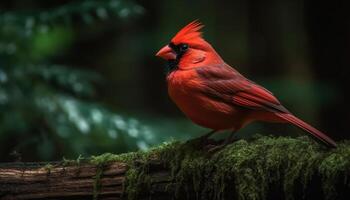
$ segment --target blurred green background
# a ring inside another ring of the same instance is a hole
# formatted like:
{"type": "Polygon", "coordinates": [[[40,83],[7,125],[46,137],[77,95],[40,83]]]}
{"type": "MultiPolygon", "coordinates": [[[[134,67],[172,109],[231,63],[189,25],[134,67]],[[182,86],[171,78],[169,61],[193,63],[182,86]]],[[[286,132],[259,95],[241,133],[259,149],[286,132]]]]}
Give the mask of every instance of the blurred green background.
{"type": "MultiPolygon", "coordinates": [[[[296,0],[278,0],[256,1],[251,0],[217,1],[182,0],[170,1],[87,0],[83,1],[51,0],[13,0],[0,2],[0,161],[25,161],[71,159],[108,152],[117,153],[146,148],[172,139],[185,140],[204,134],[207,130],[195,125],[185,118],[167,96],[163,62],[154,56],[158,49],[165,45],[178,30],[191,21],[198,19],[205,25],[204,36],[227,62],[249,78],[271,90],[295,114],[336,139],[350,138],[346,128],[350,117],[347,73],[350,62],[350,15],[344,2],[316,2],[296,0]]],[[[248,137],[253,134],[296,135],[304,132],[288,125],[255,123],[238,132],[238,137],[248,137]]]]}

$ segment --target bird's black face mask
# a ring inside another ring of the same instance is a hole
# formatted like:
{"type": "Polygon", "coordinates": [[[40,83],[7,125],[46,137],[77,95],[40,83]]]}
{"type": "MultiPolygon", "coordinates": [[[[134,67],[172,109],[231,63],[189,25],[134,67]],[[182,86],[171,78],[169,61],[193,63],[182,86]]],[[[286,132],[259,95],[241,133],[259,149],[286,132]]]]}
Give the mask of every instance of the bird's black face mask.
{"type": "Polygon", "coordinates": [[[174,43],[170,43],[168,46],[176,53],[176,59],[168,60],[166,67],[166,74],[168,74],[178,69],[178,65],[181,58],[188,49],[189,48],[188,44],[180,43],[182,44],[175,45],[174,43]]]}

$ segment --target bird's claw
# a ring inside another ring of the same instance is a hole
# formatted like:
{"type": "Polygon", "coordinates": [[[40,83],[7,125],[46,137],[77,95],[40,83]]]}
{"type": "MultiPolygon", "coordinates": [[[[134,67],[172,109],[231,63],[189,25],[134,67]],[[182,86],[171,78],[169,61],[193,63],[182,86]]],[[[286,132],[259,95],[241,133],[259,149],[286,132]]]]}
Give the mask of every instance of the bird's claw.
{"type": "Polygon", "coordinates": [[[222,144],[216,145],[210,145],[206,146],[207,151],[210,153],[214,153],[219,151],[223,149],[228,145],[234,142],[235,141],[231,138],[228,138],[222,142],[220,143],[222,144]]]}
{"type": "Polygon", "coordinates": [[[219,151],[223,149],[228,145],[226,144],[223,144],[219,145],[216,146],[212,145],[207,146],[207,152],[212,153],[214,153],[219,151]]]}

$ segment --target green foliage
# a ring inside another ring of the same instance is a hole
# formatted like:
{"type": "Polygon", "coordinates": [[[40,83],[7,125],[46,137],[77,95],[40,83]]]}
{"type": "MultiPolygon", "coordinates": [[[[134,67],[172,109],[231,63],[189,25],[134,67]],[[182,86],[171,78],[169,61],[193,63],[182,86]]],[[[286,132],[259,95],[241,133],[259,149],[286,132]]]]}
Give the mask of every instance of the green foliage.
{"type": "MultiPolygon", "coordinates": [[[[68,157],[75,156],[76,152],[83,154],[90,154],[98,149],[102,151],[112,150],[123,151],[130,149],[145,148],[152,142],[152,134],[149,127],[140,124],[137,119],[124,116],[99,103],[96,103],[96,96],[95,85],[104,81],[100,76],[90,71],[77,69],[67,66],[53,64],[50,58],[59,55],[71,43],[74,33],[71,25],[78,25],[82,22],[87,26],[102,20],[113,19],[126,20],[143,13],[143,8],[133,2],[124,0],[89,0],[85,1],[75,1],[55,8],[42,10],[4,11],[0,12],[0,62],[0,144],[16,144],[12,149],[32,158],[51,159],[59,157],[63,154],[68,157]]],[[[2,157],[8,156],[9,151],[3,151],[0,155],[2,157]]]]}
{"type": "Polygon", "coordinates": [[[148,191],[148,187],[152,186],[149,170],[155,160],[161,160],[163,166],[169,167],[172,172],[172,178],[169,188],[175,186],[174,196],[178,199],[182,198],[213,199],[271,199],[269,195],[277,195],[281,199],[313,199],[318,196],[323,196],[327,199],[335,199],[340,197],[350,190],[349,178],[350,174],[350,147],[349,142],[343,142],[335,149],[326,149],[307,137],[292,138],[284,137],[259,137],[250,141],[240,140],[228,146],[224,149],[214,154],[196,148],[196,141],[189,143],[171,142],[153,148],[146,152],[140,152],[120,155],[106,154],[92,158],[91,162],[99,164],[112,161],[119,161],[126,162],[130,167],[127,176],[126,193],[130,199],[136,199],[140,191],[148,191]]]}
{"type": "Polygon", "coordinates": [[[86,0],[82,1],[76,1],[48,10],[22,11],[10,11],[2,12],[0,16],[0,26],[6,28],[5,33],[9,29],[19,31],[16,33],[30,36],[33,31],[37,31],[45,32],[58,24],[62,24],[69,25],[73,23],[73,17],[79,17],[82,22],[89,24],[97,20],[105,20],[109,18],[116,18],[123,19],[143,13],[143,8],[133,2],[124,0],[86,0]]]}

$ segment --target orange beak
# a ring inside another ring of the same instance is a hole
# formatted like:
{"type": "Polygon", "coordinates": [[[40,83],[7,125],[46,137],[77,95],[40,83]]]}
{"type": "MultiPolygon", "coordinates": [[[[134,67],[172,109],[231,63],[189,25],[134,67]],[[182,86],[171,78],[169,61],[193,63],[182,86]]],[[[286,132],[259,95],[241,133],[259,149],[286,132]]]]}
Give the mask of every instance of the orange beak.
{"type": "Polygon", "coordinates": [[[176,54],[167,44],[166,46],[159,50],[157,54],[155,55],[162,58],[166,60],[175,60],[176,58],[176,54]]]}

